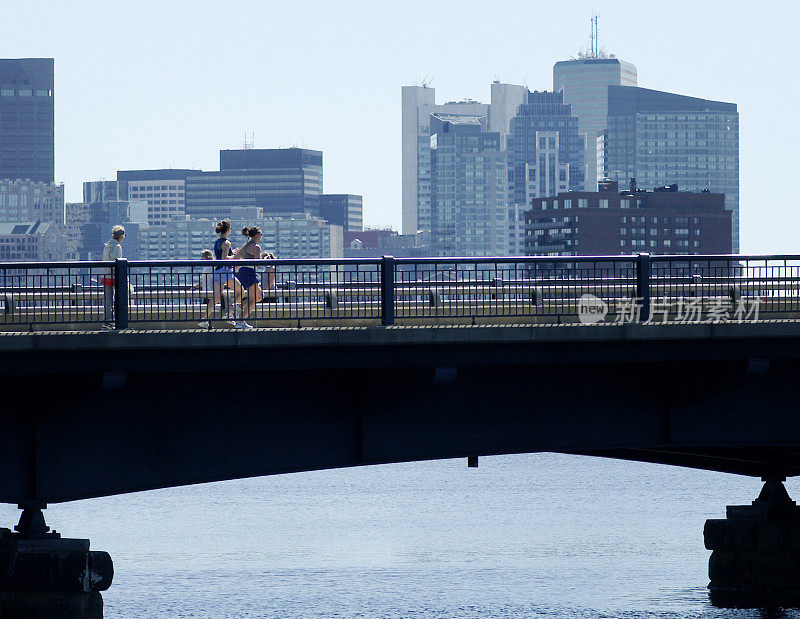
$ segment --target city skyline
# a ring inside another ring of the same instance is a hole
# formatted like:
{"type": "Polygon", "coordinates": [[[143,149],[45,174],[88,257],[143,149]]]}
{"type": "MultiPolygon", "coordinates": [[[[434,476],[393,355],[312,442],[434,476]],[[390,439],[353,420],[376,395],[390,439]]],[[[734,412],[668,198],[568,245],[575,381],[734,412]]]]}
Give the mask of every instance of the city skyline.
{"type": "MultiPolygon", "coordinates": [[[[535,10],[515,2],[501,3],[489,17],[467,17],[448,34],[432,27],[448,8],[429,7],[430,23],[389,26],[395,11],[413,9],[414,2],[382,11],[363,3],[349,3],[347,12],[328,7],[316,11],[326,26],[308,25],[308,36],[317,37],[316,52],[301,50],[277,25],[296,22],[303,7],[279,7],[269,14],[253,3],[235,15],[201,2],[191,13],[185,5],[165,6],[159,20],[150,22],[146,11],[90,5],[82,12],[38,3],[18,9],[21,22],[48,15],[41,37],[30,39],[12,31],[1,51],[4,57],[55,57],[56,70],[56,181],[66,183],[66,201],[78,201],[83,180],[115,177],[116,170],[178,167],[214,170],[219,148],[240,148],[246,132],[260,148],[299,146],[324,151],[329,162],[323,192],[363,194],[366,225],[400,225],[401,209],[399,87],[429,78],[443,101],[467,97],[486,102],[491,80],[527,84],[531,90],[551,90],[553,63],[573,57],[588,44],[589,3],[562,8],[534,37],[531,25],[501,18],[509,13],[535,16],[535,10]],[[487,29],[497,32],[492,45],[470,52],[452,43],[487,29]],[[68,35],[90,11],[103,26],[88,41],[68,35]],[[380,50],[379,54],[363,54],[370,47],[380,50]]],[[[646,9],[630,2],[598,7],[602,47],[637,66],[640,86],[738,104],[741,117],[741,251],[792,251],[800,223],[785,220],[774,179],[785,177],[791,169],[790,149],[798,129],[769,121],[777,116],[790,116],[795,86],[782,77],[791,73],[786,12],[797,11],[790,4],[780,17],[767,11],[757,24],[746,23],[720,3],[697,6],[677,3],[655,23],[646,9]],[[708,23],[740,42],[735,48],[708,48],[708,23]],[[758,32],[770,32],[773,49],[767,63],[758,45],[758,32]]]]}

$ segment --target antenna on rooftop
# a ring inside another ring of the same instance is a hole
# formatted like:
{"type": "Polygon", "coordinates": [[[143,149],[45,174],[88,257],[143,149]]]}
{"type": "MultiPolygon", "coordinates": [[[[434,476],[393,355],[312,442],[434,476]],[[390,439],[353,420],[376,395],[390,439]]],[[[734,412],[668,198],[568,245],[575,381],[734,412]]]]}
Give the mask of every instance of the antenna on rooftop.
{"type": "Polygon", "coordinates": [[[251,133],[251,139],[249,142],[247,138],[247,134],[245,131],[244,136],[243,149],[247,150],[249,149],[253,149],[254,147],[254,133],[251,133]]]}
{"type": "Polygon", "coordinates": [[[422,87],[424,88],[428,88],[432,82],[433,80],[433,76],[425,76],[422,81],[422,87]]]}

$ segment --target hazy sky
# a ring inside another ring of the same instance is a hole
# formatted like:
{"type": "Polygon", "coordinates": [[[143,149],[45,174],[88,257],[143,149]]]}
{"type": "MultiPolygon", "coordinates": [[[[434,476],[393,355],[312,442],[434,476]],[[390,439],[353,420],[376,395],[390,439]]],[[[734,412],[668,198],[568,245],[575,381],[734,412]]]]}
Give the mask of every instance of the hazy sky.
{"type": "Polygon", "coordinates": [[[401,2],[193,2],[6,2],[0,13],[7,26],[0,41],[0,57],[54,57],[56,74],[56,179],[66,184],[67,201],[80,201],[83,180],[114,179],[118,169],[180,167],[218,170],[218,149],[241,147],[245,132],[254,134],[256,148],[299,146],[324,150],[324,192],[363,194],[367,225],[389,224],[399,230],[401,215],[400,87],[429,76],[439,101],[467,98],[488,101],[492,79],[526,84],[532,89],[552,89],[552,65],[588,46],[590,15],[598,12],[601,44],[608,52],[637,65],[640,86],[739,104],[740,122],[741,248],[750,253],[800,252],[800,222],[796,214],[798,200],[788,189],[797,184],[800,137],[797,36],[800,8],[795,2],[664,2],[573,0],[569,3],[517,1],[401,2]]]}

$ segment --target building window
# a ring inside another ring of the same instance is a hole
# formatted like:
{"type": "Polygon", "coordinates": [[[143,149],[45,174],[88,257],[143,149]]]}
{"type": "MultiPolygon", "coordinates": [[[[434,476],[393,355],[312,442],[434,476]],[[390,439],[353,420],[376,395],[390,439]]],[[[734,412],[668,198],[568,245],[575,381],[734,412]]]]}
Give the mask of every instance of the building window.
{"type": "Polygon", "coordinates": [[[586,199],[580,198],[582,199],[578,199],[578,208],[588,208],[588,199],[586,199]]]}
{"type": "Polygon", "coordinates": [[[603,208],[607,209],[609,205],[609,203],[608,199],[600,199],[599,202],[599,208],[603,209],[603,208]]]}
{"type": "Polygon", "coordinates": [[[620,208],[626,209],[630,208],[630,200],[626,199],[621,199],[620,202],[620,208]]]}
{"type": "Polygon", "coordinates": [[[571,201],[570,199],[566,199],[563,203],[563,208],[566,209],[570,209],[572,208],[571,201]]]}
{"type": "Polygon", "coordinates": [[[626,245],[626,240],[624,239],[620,239],[620,247],[625,247],[626,245]]]}

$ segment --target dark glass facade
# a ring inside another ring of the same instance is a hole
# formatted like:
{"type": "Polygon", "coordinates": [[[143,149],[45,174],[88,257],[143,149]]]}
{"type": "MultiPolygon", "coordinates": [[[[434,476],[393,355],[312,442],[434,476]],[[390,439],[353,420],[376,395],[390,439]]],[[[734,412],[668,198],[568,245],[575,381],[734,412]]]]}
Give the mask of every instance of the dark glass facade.
{"type": "Polygon", "coordinates": [[[240,207],[262,207],[265,216],[304,213],[319,217],[320,199],[322,192],[322,151],[294,149],[253,149],[220,151],[220,172],[203,172],[187,176],[185,188],[185,213],[194,218],[218,219],[230,216],[230,209],[240,207]]]}
{"type": "Polygon", "coordinates": [[[571,113],[571,106],[563,104],[563,92],[530,92],[527,98],[527,102],[519,107],[517,115],[511,120],[508,148],[511,201],[515,204],[527,205],[530,191],[526,191],[526,184],[535,183],[536,188],[535,195],[555,195],[563,182],[568,181],[566,189],[583,191],[586,179],[585,138],[578,130],[578,118],[571,113]],[[568,170],[559,169],[568,163],[568,170]],[[549,154],[555,148],[557,152],[549,154]]]}
{"type": "Polygon", "coordinates": [[[738,156],[739,146],[738,113],[736,104],[713,101],[635,87],[608,86],[608,129],[605,137],[604,172],[606,177],[624,183],[634,177],[639,187],[652,188],[675,183],[689,191],[700,191],[704,189],[724,194],[726,208],[732,212],[732,250],[739,252],[739,165],[738,156]]]}
{"type": "Polygon", "coordinates": [[[344,232],[355,231],[361,231],[363,228],[363,201],[362,196],[349,194],[323,194],[320,199],[320,217],[332,224],[342,226],[344,232]]]}
{"type": "Polygon", "coordinates": [[[50,58],[34,59],[0,59],[0,179],[29,179],[34,181],[52,183],[54,179],[54,60],[50,58]]]}

